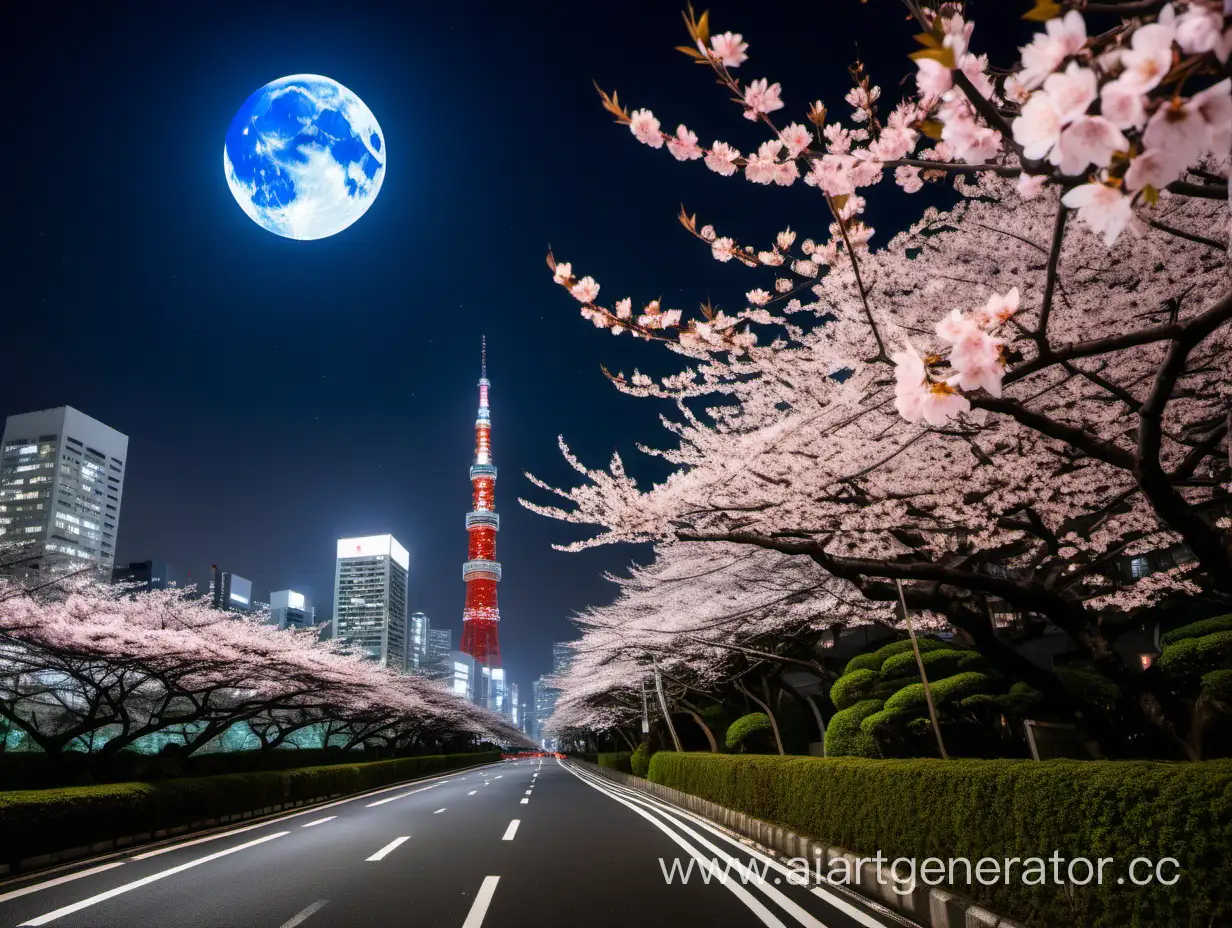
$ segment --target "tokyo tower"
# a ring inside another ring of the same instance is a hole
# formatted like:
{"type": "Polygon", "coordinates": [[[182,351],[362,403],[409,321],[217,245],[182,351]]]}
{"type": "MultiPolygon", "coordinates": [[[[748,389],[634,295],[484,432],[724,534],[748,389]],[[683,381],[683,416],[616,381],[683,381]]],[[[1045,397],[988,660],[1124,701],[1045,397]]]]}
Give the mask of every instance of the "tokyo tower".
{"type": "MultiPolygon", "coordinates": [[[[497,585],[501,578],[501,565],[495,559],[496,534],[499,528],[499,517],[495,511],[494,496],[497,468],[492,464],[488,399],[490,383],[486,375],[486,336],[482,344],[478,415],[475,424],[476,441],[473,463],[469,471],[473,489],[471,511],[465,516],[468,539],[468,558],[462,567],[466,589],[461,650],[475,658],[477,677],[503,678],[503,672],[492,673],[501,666],[498,632],[499,612],[497,601],[497,585]],[[489,674],[483,674],[480,668],[489,668],[489,674]]],[[[478,701],[486,702],[491,698],[485,693],[478,701]]]]}

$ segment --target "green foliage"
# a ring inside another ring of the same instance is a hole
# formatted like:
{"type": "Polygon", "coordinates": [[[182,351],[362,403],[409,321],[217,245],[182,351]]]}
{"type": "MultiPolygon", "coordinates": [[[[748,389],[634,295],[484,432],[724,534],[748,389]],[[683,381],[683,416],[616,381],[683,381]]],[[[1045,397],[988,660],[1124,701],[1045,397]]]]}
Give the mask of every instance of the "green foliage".
{"type": "Polygon", "coordinates": [[[954,704],[963,710],[994,710],[1014,715],[1025,715],[1043,698],[1039,692],[1025,683],[1017,682],[1012,685],[1006,694],[975,693],[957,700],[954,704]]]}
{"type": "Polygon", "coordinates": [[[631,768],[630,772],[639,777],[645,778],[648,774],[649,769],[654,753],[650,747],[649,742],[642,742],[637,747],[631,756],[630,763],[631,768]]]}
{"type": "Polygon", "coordinates": [[[844,670],[843,675],[850,674],[858,670],[870,670],[875,672],[879,670],[881,662],[876,658],[875,654],[869,653],[864,653],[854,657],[849,661],[844,670]]]}
{"type": "Polygon", "coordinates": [[[1161,671],[1176,677],[1197,677],[1216,670],[1227,669],[1232,665],[1232,630],[1214,632],[1200,637],[1188,637],[1164,646],[1157,664],[1161,671]]]}
{"type": "Polygon", "coordinates": [[[651,763],[650,779],[865,856],[881,852],[888,858],[1047,858],[1056,850],[1064,859],[1114,857],[1119,867],[1138,856],[1156,860],[1171,856],[1181,863],[1176,885],[1122,886],[1112,878],[1082,886],[1031,885],[1019,878],[987,887],[978,882],[954,888],[1004,916],[1031,926],[1081,925],[1085,928],[1133,928],[1227,924],[1232,917],[1232,869],[1226,865],[1232,850],[1232,762],[1178,763],[1056,760],[1052,761],[824,758],[661,753],[651,763]]]}
{"type": "MultiPolygon", "coordinates": [[[[914,653],[910,639],[904,639],[887,644],[874,652],[873,657],[876,662],[876,669],[880,670],[888,659],[896,655],[904,653],[914,653]]],[[[953,650],[952,646],[946,642],[931,638],[921,637],[917,639],[919,649],[922,653],[940,650],[953,650]]]]}
{"type": "Polygon", "coordinates": [[[830,698],[837,709],[846,709],[858,702],[870,698],[875,684],[879,681],[876,672],[870,669],[857,669],[846,673],[831,685],[830,698]]]}
{"type": "Polygon", "coordinates": [[[848,708],[835,713],[826,728],[825,747],[827,757],[880,757],[880,751],[873,737],[862,730],[861,725],[864,719],[880,711],[884,705],[881,700],[872,699],[859,702],[848,708]]]}
{"type": "Polygon", "coordinates": [[[22,858],[132,835],[181,826],[281,804],[355,793],[405,780],[499,760],[499,752],[426,756],[371,762],[143,782],[128,782],[80,787],[0,792],[0,862],[15,865],[22,858]]]}
{"type": "Polygon", "coordinates": [[[896,729],[902,728],[905,724],[913,720],[916,714],[911,710],[885,708],[864,718],[860,725],[860,731],[876,738],[885,739],[892,737],[896,729]]]}
{"type": "MultiPolygon", "coordinates": [[[[921,651],[921,658],[930,681],[935,678],[948,676],[958,671],[966,659],[969,664],[976,663],[969,660],[972,656],[978,659],[979,655],[975,652],[946,649],[921,651]]],[[[881,666],[880,674],[881,680],[891,680],[903,677],[913,677],[918,679],[919,673],[914,651],[909,650],[888,657],[881,666]]]]}
{"type": "Polygon", "coordinates": [[[743,716],[735,721],[727,730],[725,742],[728,751],[748,751],[759,740],[757,736],[772,736],[772,727],[768,716],[761,712],[754,712],[743,716]]]}
{"type": "Polygon", "coordinates": [[[1105,677],[1092,671],[1063,667],[1056,667],[1053,672],[1065,688],[1106,709],[1111,709],[1121,695],[1118,686],[1105,677]]]}
{"type": "Polygon", "coordinates": [[[627,773],[632,773],[631,763],[632,752],[626,751],[618,752],[599,752],[596,756],[596,762],[600,767],[605,767],[627,773]]]}
{"type": "Polygon", "coordinates": [[[1232,669],[1221,669],[1206,674],[1201,678],[1202,694],[1206,698],[1228,702],[1232,702],[1232,669]]]}
{"type": "Polygon", "coordinates": [[[1202,637],[1220,631],[1232,630],[1232,614],[1205,619],[1179,627],[1162,635],[1161,640],[1161,645],[1166,646],[1185,639],[1202,637]]]}
{"type": "MultiPolygon", "coordinates": [[[[934,703],[940,707],[986,689],[990,684],[990,678],[984,674],[973,672],[965,672],[934,681],[930,680],[934,703]]],[[[886,701],[885,706],[886,710],[917,710],[913,715],[922,710],[927,713],[927,699],[923,683],[914,683],[904,687],[886,701]]]]}

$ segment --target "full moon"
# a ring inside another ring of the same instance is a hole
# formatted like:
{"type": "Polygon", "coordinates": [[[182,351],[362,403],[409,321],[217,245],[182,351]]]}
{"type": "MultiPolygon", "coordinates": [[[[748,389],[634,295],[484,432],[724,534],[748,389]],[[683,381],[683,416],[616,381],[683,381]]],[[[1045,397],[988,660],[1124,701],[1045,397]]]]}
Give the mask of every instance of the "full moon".
{"type": "Polygon", "coordinates": [[[326,76],[299,74],[275,80],[254,92],[238,110],[227,132],[224,147],[224,172],[231,191],[242,210],[261,227],[280,236],[300,240],[313,240],[331,236],[350,226],[368,210],[381,188],[386,166],[385,139],[376,118],[362,100],[346,87],[326,76]]]}

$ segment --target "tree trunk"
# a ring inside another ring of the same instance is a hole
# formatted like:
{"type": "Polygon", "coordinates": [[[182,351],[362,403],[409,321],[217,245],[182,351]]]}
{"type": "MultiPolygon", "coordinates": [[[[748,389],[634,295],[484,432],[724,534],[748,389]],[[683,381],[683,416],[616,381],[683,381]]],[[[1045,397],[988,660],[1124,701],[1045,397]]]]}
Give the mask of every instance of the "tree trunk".
{"type": "MultiPolygon", "coordinates": [[[[767,716],[770,722],[778,753],[781,756],[785,754],[776,718],[768,703],[761,700],[740,683],[736,686],[746,697],[762,709],[767,716]]],[[[765,680],[763,679],[763,685],[765,685],[765,680]]]]}
{"type": "Polygon", "coordinates": [[[718,747],[716,739],[712,731],[695,708],[681,700],[679,702],[702,730],[706,737],[709,744],[709,749],[711,753],[718,753],[718,747]]]}

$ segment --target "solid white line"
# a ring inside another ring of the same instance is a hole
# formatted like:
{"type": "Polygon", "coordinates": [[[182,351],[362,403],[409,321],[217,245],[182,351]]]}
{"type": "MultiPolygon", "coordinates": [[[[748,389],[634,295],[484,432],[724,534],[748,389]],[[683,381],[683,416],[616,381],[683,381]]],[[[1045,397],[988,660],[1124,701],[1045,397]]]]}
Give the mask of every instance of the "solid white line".
{"type": "Polygon", "coordinates": [[[296,928],[328,903],[328,900],[318,900],[308,906],[299,913],[283,924],[280,928],[296,928]]]}
{"type": "Polygon", "coordinates": [[[0,902],[19,897],[34,892],[69,882],[123,865],[125,861],[117,861],[60,877],[12,891],[0,895],[0,902]]]}
{"type": "Polygon", "coordinates": [[[425,787],[382,799],[366,804],[366,808],[374,807],[419,793],[443,784],[444,782],[425,787]]]}
{"type": "Polygon", "coordinates": [[[529,799],[524,797],[520,800],[521,804],[528,804],[529,800],[529,799]]]}
{"type": "Polygon", "coordinates": [[[84,909],[106,900],[202,864],[283,836],[290,833],[283,831],[256,839],[150,875],[58,909],[23,923],[20,928],[31,926],[42,926],[64,916],[84,909]]]}
{"type": "Polygon", "coordinates": [[[513,840],[520,823],[520,819],[513,819],[504,834],[502,840],[507,841],[511,841],[513,840]]]}
{"type": "MultiPolygon", "coordinates": [[[[645,795],[635,790],[604,780],[603,785],[627,795],[635,801],[660,809],[661,813],[685,830],[696,834],[681,822],[680,818],[685,818],[736,848],[738,853],[751,855],[790,879],[798,875],[797,871],[790,870],[778,861],[724,832],[705,818],[645,795]]],[[[884,928],[884,922],[878,920],[866,910],[856,906],[827,886],[819,885],[809,890],[815,895],[867,928],[884,928]]],[[[773,896],[779,893],[771,887],[754,883],[773,896]]],[[[705,839],[697,836],[706,845],[713,848],[705,839]]],[[[722,857],[724,852],[715,849],[722,857]]],[[[870,901],[870,905],[877,906],[875,902],[870,901]]]]}
{"type": "Polygon", "coordinates": [[[497,779],[502,778],[503,775],[497,775],[493,778],[497,779]]]}
{"type": "Polygon", "coordinates": [[[313,821],[300,826],[303,828],[311,827],[331,821],[337,818],[337,816],[330,816],[313,821]]]}
{"type": "Polygon", "coordinates": [[[395,839],[378,851],[366,859],[367,862],[375,862],[380,861],[399,846],[409,840],[409,836],[402,836],[395,839]]]}
{"type": "Polygon", "coordinates": [[[445,811],[447,807],[442,807],[434,812],[433,814],[439,814],[445,811]]]}
{"type": "MultiPolygon", "coordinates": [[[[704,867],[712,866],[712,862],[706,859],[701,852],[647,811],[583,777],[570,768],[565,769],[595,790],[624,805],[648,821],[666,835],[704,867]]],[[[720,883],[732,893],[764,924],[773,928],[787,928],[779,919],[757,899],[736,881],[729,878],[720,883]]]]}
{"type": "Polygon", "coordinates": [[[479,928],[482,924],[500,878],[496,876],[485,877],[464,923],[462,928],[479,928]]]}
{"type": "Polygon", "coordinates": [[[467,796],[472,796],[476,794],[478,790],[472,790],[468,792],[467,796]]]}

